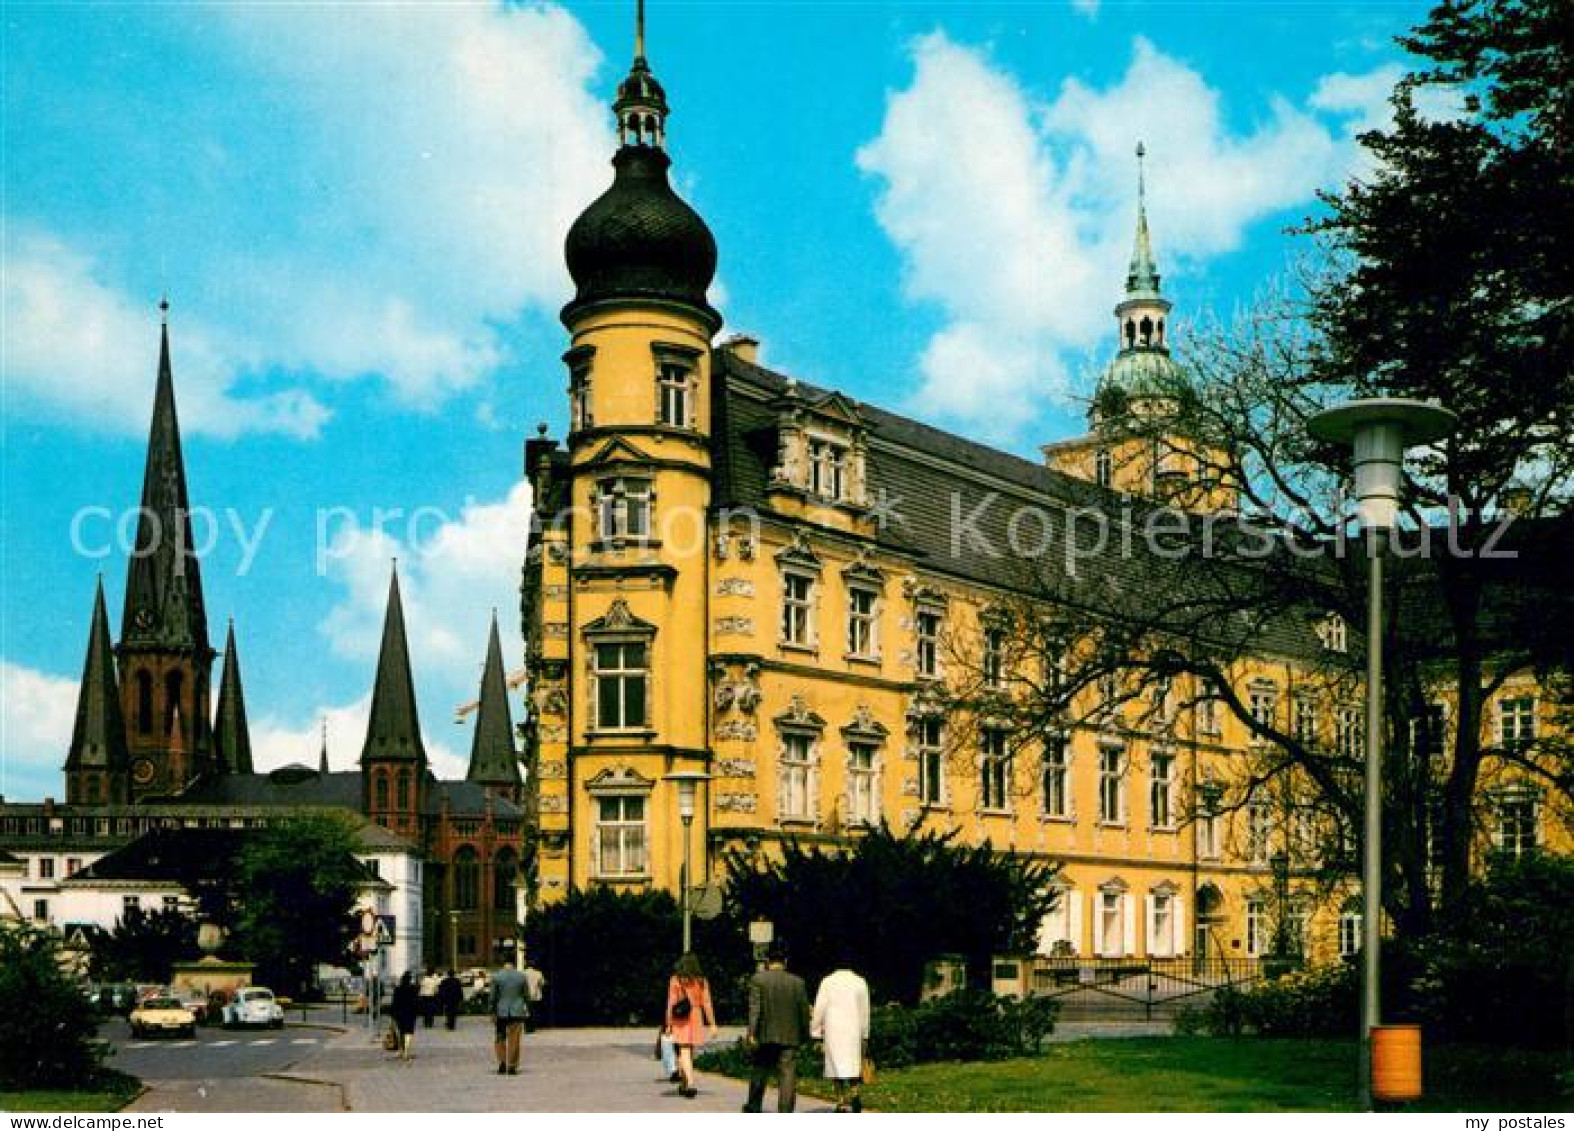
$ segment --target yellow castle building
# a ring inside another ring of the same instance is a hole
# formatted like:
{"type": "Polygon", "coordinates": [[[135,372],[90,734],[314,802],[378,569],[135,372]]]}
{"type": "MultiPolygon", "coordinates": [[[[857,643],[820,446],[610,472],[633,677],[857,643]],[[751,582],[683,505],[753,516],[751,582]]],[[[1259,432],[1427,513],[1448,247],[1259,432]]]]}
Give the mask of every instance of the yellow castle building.
{"type": "MultiPolygon", "coordinates": [[[[1221,809],[1218,783],[1253,738],[1239,718],[1197,688],[1175,687],[1173,703],[1095,703],[1028,737],[954,708],[958,681],[1007,692],[1024,672],[993,622],[1001,608],[1035,596],[1013,551],[1031,514],[1059,523],[1073,507],[1115,511],[1128,493],[1221,512],[1233,503],[1181,443],[1154,457],[1106,427],[1110,415],[1163,399],[1172,376],[1169,317],[1140,195],[1134,257],[1116,312],[1119,341],[1094,403],[1090,435],[1045,447],[1043,464],[1022,459],[762,367],[754,340],[738,335],[717,345],[723,321],[707,300],[718,251],[707,225],[669,186],[665,94],[645,59],[642,40],[613,105],[620,133],[612,186],[574,222],[565,249],[576,292],[564,310],[570,427],[564,442],[542,434],[525,445],[538,519],[525,566],[523,604],[529,685],[526,802],[534,826],[536,898],[549,902],[586,885],[681,890],[686,835],[696,886],[713,881],[726,851],[770,853],[784,840],[843,844],[874,823],[958,831],[965,840],[1062,862],[1063,897],[1040,931],[1043,953],[1107,956],[1262,955],[1293,826],[1268,800],[1221,809]],[[691,824],[681,819],[676,772],[704,773],[691,824]]],[[[1260,653],[1241,670],[1239,693],[1262,717],[1360,742],[1359,692],[1319,686],[1319,715],[1302,706],[1316,670],[1347,650],[1345,623],[1324,614],[1264,632],[1260,653]]],[[[1293,911],[1309,946],[1350,952],[1359,937],[1359,906],[1296,895],[1293,911]]],[[[1114,554],[1079,564],[1096,586],[1141,580],[1114,554]]],[[[1511,688],[1503,693],[1514,726],[1536,726],[1534,696],[1525,722],[1511,688]]]]}

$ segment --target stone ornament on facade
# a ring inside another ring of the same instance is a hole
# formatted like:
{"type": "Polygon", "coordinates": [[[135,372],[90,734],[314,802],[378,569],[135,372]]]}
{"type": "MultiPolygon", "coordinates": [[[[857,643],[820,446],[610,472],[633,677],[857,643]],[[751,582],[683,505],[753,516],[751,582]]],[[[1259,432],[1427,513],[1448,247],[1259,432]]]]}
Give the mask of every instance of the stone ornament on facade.
{"type": "Polygon", "coordinates": [[[756,772],[754,763],[752,759],[733,758],[720,758],[714,764],[715,775],[719,777],[744,778],[754,778],[756,772]]]}
{"type": "Polygon", "coordinates": [[[718,580],[715,591],[717,597],[737,597],[752,598],[755,594],[755,587],[753,581],[747,578],[726,578],[718,580]]]}
{"type": "Polygon", "coordinates": [[[545,760],[540,762],[537,767],[537,777],[542,780],[558,780],[567,778],[567,769],[566,762],[555,760],[545,760]]]}
{"type": "Polygon", "coordinates": [[[753,793],[718,793],[713,804],[718,812],[752,814],[757,811],[757,799],[753,793]]]}
{"type": "Polygon", "coordinates": [[[754,623],[752,618],[743,616],[728,616],[716,618],[714,625],[714,631],[717,636],[754,636],[754,623]]]}
{"type": "Polygon", "coordinates": [[[758,727],[752,722],[740,719],[731,719],[718,724],[715,729],[715,736],[718,740],[731,741],[754,742],[758,738],[758,727]]]}

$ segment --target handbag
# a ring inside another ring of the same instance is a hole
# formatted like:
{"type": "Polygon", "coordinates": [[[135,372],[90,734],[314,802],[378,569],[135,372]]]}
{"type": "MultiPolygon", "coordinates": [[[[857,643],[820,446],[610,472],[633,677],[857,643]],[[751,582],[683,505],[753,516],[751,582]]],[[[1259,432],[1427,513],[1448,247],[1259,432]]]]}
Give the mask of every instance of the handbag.
{"type": "Polygon", "coordinates": [[[874,1083],[876,1075],[876,1068],[872,1057],[866,1055],[862,1057],[860,1078],[862,1084],[869,1085],[874,1083]]]}
{"type": "Polygon", "coordinates": [[[383,1049],[391,1052],[399,1050],[401,1042],[400,1035],[396,1024],[391,1022],[385,1033],[382,1043],[383,1049]]]}
{"type": "Polygon", "coordinates": [[[680,1020],[688,1019],[692,1012],[692,1005],[685,991],[685,996],[673,1004],[670,1011],[673,1018],[680,1020]]]}

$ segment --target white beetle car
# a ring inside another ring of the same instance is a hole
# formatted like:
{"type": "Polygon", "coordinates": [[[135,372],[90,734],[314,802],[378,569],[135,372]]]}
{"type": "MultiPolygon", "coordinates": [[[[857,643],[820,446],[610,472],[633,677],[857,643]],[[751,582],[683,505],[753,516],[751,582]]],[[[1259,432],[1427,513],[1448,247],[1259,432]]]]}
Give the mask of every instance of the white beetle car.
{"type": "Polygon", "coordinates": [[[226,1028],[246,1026],[265,1026],[276,1029],[282,1028],[285,1014],[269,988],[251,986],[237,990],[233,999],[223,1009],[223,1023],[226,1028]]]}

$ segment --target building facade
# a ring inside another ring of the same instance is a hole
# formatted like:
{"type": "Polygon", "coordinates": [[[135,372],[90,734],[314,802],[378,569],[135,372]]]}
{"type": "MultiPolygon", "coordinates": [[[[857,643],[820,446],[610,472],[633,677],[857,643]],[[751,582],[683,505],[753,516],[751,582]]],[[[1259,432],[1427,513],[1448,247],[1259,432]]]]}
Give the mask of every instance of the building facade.
{"type": "MultiPolygon", "coordinates": [[[[643,54],[643,39],[613,104],[619,135],[612,185],[572,226],[565,251],[576,292],[564,310],[570,429],[561,443],[542,432],[525,446],[538,517],[525,567],[523,618],[530,686],[526,751],[539,897],[549,900],[586,885],[679,890],[687,834],[696,885],[716,880],[723,852],[768,853],[785,840],[842,845],[873,824],[960,831],[965,839],[1062,863],[1063,899],[1041,927],[1045,954],[1248,957],[1268,952],[1273,924],[1292,920],[1299,946],[1350,952],[1359,936],[1360,905],[1310,884],[1311,833],[1301,815],[1272,798],[1220,807],[1221,783],[1258,740],[1237,715],[1197,686],[1166,687],[1169,705],[1090,686],[1082,708],[1030,743],[978,711],[958,712],[954,684],[965,679],[1005,693],[1042,673],[1017,668],[994,624],[1001,608],[1035,595],[1011,547],[1024,513],[1061,527],[1075,507],[1117,514],[1133,494],[1198,512],[1228,512],[1236,501],[1209,475],[1210,452],[1179,437],[1157,452],[1110,425],[1119,414],[1161,412],[1176,387],[1168,318],[1140,189],[1132,266],[1115,310],[1119,340],[1093,405],[1089,435],[1047,446],[1038,465],[765,368],[747,336],[716,343],[722,320],[707,300],[718,254],[711,232],[668,183],[667,97],[643,54]],[[689,834],[672,774],[708,773],[689,834]]],[[[1264,630],[1255,654],[1234,674],[1254,717],[1335,743],[1361,742],[1360,691],[1322,673],[1353,669],[1346,623],[1319,608],[1264,630]]],[[[1150,583],[1112,553],[1082,564],[1095,591],[1150,583]]]]}

